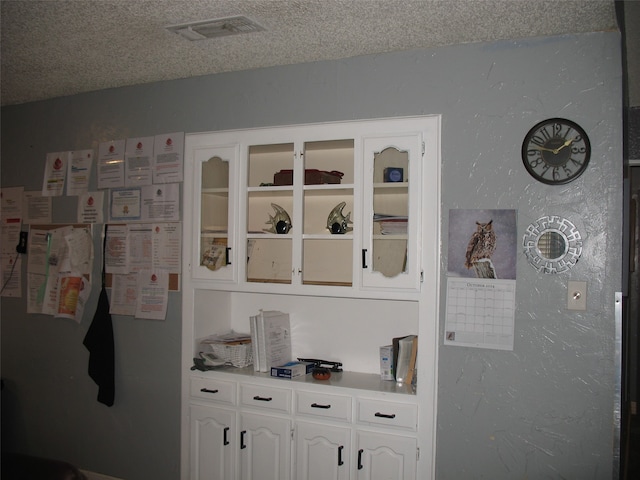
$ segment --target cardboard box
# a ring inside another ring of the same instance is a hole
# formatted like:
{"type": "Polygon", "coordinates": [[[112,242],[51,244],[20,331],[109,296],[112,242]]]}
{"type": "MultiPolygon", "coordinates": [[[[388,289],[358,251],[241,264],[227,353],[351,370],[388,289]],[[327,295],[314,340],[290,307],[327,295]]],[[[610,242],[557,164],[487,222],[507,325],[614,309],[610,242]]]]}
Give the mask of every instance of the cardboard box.
{"type": "Polygon", "coordinates": [[[292,361],[280,366],[271,367],[271,376],[281,378],[293,378],[311,373],[313,369],[315,364],[308,362],[292,361]]]}
{"type": "Polygon", "coordinates": [[[380,370],[381,380],[395,380],[394,374],[393,357],[393,345],[380,346],[380,370]]]}

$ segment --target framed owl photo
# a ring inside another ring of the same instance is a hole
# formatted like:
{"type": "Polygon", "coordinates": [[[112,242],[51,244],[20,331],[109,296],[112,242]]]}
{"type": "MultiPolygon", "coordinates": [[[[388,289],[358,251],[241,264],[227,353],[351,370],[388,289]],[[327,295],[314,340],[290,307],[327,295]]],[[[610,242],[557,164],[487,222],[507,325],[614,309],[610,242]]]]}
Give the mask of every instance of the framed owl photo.
{"type": "Polygon", "coordinates": [[[516,280],[516,267],[518,240],[517,231],[517,211],[510,209],[451,209],[449,213],[448,252],[448,276],[455,277],[512,280],[516,280]]]}

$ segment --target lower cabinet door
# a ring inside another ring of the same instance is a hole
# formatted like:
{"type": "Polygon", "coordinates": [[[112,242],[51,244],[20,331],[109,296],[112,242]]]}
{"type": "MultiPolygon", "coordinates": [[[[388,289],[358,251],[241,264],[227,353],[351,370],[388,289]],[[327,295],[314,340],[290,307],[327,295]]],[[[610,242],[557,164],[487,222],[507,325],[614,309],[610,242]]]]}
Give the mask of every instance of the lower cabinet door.
{"type": "Polygon", "coordinates": [[[415,480],[417,468],[417,442],[415,438],[397,435],[373,433],[374,432],[357,431],[357,464],[356,468],[357,480],[384,480],[392,479],[415,480]]]}
{"type": "Polygon", "coordinates": [[[295,447],[296,457],[296,480],[348,480],[350,473],[351,458],[350,446],[351,432],[350,428],[323,425],[309,422],[296,422],[296,443],[295,447]]]}
{"type": "Polygon", "coordinates": [[[240,416],[240,429],[239,434],[240,480],[289,480],[291,472],[291,423],[289,419],[242,412],[240,416]]]}
{"type": "Polygon", "coordinates": [[[234,432],[236,412],[221,408],[190,405],[190,472],[189,479],[194,480],[226,480],[233,479],[235,474],[235,453],[237,446],[234,432]]]}

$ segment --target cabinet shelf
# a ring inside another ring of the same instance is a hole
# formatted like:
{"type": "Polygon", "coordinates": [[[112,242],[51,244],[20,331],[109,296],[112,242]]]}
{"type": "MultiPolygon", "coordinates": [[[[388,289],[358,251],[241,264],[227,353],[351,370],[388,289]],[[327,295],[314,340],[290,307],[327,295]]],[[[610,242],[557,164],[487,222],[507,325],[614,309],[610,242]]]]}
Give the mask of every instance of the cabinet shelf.
{"type": "Polygon", "coordinates": [[[218,374],[229,375],[235,375],[268,381],[281,382],[284,384],[309,385],[315,385],[320,388],[325,387],[334,387],[379,392],[391,393],[415,396],[417,391],[411,386],[393,381],[381,380],[379,374],[372,374],[348,371],[338,372],[332,372],[330,380],[316,380],[310,374],[290,379],[271,377],[270,373],[255,372],[253,366],[238,368],[230,366],[225,366],[206,372],[198,372],[197,376],[202,377],[206,377],[210,376],[216,378],[218,374]]]}

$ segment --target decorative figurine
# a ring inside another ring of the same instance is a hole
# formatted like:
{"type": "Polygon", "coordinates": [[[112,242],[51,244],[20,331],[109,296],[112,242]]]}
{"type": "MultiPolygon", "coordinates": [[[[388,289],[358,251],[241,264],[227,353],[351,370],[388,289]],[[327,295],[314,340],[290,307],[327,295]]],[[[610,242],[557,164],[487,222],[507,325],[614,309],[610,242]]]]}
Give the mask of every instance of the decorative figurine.
{"type": "Polygon", "coordinates": [[[346,202],[341,202],[333,208],[329,215],[327,219],[327,229],[333,234],[343,234],[352,230],[352,227],[349,226],[350,223],[354,223],[350,220],[351,211],[345,217],[342,212],[345,206],[346,206],[346,202]]]}
{"type": "Polygon", "coordinates": [[[275,215],[269,215],[269,221],[265,224],[271,224],[271,229],[264,229],[264,231],[271,233],[283,234],[287,234],[291,230],[292,226],[291,220],[289,214],[280,206],[271,202],[271,205],[275,211],[275,215]]]}

